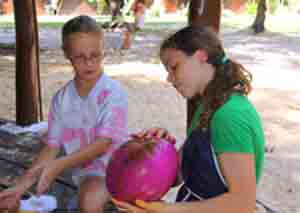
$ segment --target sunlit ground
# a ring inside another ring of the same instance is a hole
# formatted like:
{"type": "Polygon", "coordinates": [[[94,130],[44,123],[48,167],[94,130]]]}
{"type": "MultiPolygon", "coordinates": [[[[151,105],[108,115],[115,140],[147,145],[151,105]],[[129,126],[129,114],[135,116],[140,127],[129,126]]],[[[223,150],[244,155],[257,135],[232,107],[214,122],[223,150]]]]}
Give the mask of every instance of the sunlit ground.
{"type": "MultiPolygon", "coordinates": [[[[275,14],[267,14],[266,22],[266,26],[269,31],[276,32],[294,33],[299,34],[300,32],[300,21],[296,21],[300,19],[300,14],[298,13],[285,10],[281,10],[275,14]]],[[[146,30],[150,30],[152,31],[175,27],[179,25],[185,26],[187,19],[187,11],[182,11],[175,14],[163,14],[159,17],[153,15],[149,12],[146,18],[146,30]]],[[[223,10],[221,22],[223,27],[244,28],[251,25],[253,23],[255,16],[247,14],[235,14],[227,10],[223,10]]],[[[54,28],[61,27],[63,23],[73,16],[38,16],[39,25],[42,27],[47,27],[54,28]]],[[[0,28],[10,27],[9,28],[14,26],[14,17],[10,15],[11,16],[0,16],[0,28]]],[[[105,22],[110,20],[110,16],[94,16],[100,22],[105,22]]],[[[133,16],[125,16],[125,21],[133,22],[133,16]]]]}
{"type": "MultiPolygon", "coordinates": [[[[300,28],[299,15],[295,14],[282,13],[277,16],[268,16],[266,26],[268,32],[254,36],[248,28],[252,23],[255,17],[244,15],[235,16],[230,13],[224,13],[222,19],[222,26],[221,35],[225,44],[226,52],[233,58],[244,64],[246,68],[250,70],[254,79],[254,90],[250,97],[257,108],[263,120],[268,145],[274,145],[276,150],[272,153],[267,153],[264,175],[257,197],[282,212],[296,213],[300,211],[299,201],[300,183],[299,163],[300,113],[300,28]]],[[[186,17],[182,15],[163,16],[163,19],[147,17],[146,32],[138,33],[131,49],[123,52],[115,51],[110,52],[105,62],[105,69],[108,74],[122,82],[129,91],[130,103],[130,129],[135,130],[155,126],[161,126],[167,128],[180,139],[184,138],[185,132],[186,103],[166,82],[166,73],[157,56],[157,52],[160,41],[165,37],[167,31],[174,30],[185,25],[186,17]]],[[[44,110],[48,110],[50,100],[55,91],[72,77],[71,68],[67,66],[62,54],[59,50],[50,50],[42,53],[41,62],[44,110]]],[[[0,100],[1,110],[1,117],[15,118],[14,81],[14,56],[8,56],[0,56],[0,94],[4,97],[0,100]]],[[[52,31],[44,31],[41,35],[42,39],[57,35],[62,24],[66,17],[40,17],[41,26],[51,27],[52,31]]],[[[4,26],[12,27],[12,17],[0,17],[0,33],[4,26]]],[[[110,17],[96,17],[100,21],[107,21],[110,17]]],[[[53,40],[58,40],[58,36],[53,40]]]]}

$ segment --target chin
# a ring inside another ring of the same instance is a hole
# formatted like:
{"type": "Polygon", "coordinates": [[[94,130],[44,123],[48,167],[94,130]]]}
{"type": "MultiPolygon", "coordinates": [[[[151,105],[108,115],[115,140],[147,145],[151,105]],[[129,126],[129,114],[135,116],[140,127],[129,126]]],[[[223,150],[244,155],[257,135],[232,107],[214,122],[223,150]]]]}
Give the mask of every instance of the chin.
{"type": "Polygon", "coordinates": [[[90,74],[82,75],[81,78],[83,80],[88,80],[86,81],[93,80],[94,80],[100,76],[100,74],[98,73],[92,73],[90,74]]]}
{"type": "Polygon", "coordinates": [[[193,98],[194,94],[188,92],[188,91],[184,91],[180,93],[184,98],[189,99],[193,98]]]}
{"type": "Polygon", "coordinates": [[[191,95],[187,96],[183,96],[188,100],[192,100],[194,96],[189,96],[191,95]]]}
{"type": "Polygon", "coordinates": [[[186,99],[190,99],[193,98],[189,95],[184,93],[180,93],[181,96],[186,99]]]}
{"type": "Polygon", "coordinates": [[[183,98],[188,99],[192,99],[195,95],[195,93],[192,89],[184,88],[180,87],[182,88],[176,88],[177,91],[183,98]]]}

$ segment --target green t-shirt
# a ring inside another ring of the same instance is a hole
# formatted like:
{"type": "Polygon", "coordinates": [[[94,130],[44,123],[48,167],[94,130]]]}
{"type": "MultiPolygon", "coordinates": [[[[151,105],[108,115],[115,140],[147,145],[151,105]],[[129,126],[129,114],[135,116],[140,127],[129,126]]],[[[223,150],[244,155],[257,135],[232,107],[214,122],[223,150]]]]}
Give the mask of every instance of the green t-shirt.
{"type": "MultiPolygon", "coordinates": [[[[249,153],[254,154],[255,158],[256,176],[256,183],[259,182],[263,166],[264,160],[264,146],[265,140],[261,121],[259,116],[253,105],[250,102],[247,97],[239,94],[233,94],[214,114],[210,124],[210,128],[211,142],[214,148],[217,155],[225,152],[244,153],[249,153]]],[[[201,112],[201,105],[200,110],[201,112]]]]}

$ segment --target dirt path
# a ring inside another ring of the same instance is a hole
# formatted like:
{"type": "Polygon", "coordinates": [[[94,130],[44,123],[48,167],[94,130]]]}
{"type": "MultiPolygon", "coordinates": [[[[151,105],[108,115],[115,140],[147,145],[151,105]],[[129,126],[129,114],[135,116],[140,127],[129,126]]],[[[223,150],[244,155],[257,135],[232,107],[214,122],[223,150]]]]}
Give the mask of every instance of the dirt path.
{"type": "MultiPolygon", "coordinates": [[[[258,109],[263,120],[269,151],[266,155],[266,164],[263,178],[258,190],[258,198],[281,212],[293,213],[300,212],[300,109],[300,37],[295,35],[287,35],[272,33],[267,33],[254,37],[247,31],[231,31],[227,30],[222,33],[228,53],[241,62],[254,74],[254,90],[250,97],[258,109]]],[[[166,35],[166,31],[161,33],[140,34],[136,37],[132,48],[123,52],[108,50],[105,62],[107,73],[120,81],[125,85],[130,97],[129,104],[129,124],[132,131],[154,126],[163,126],[169,128],[180,140],[184,139],[186,106],[184,100],[164,81],[165,73],[159,62],[157,55],[158,46],[161,40],[166,35]]],[[[44,108],[45,112],[49,106],[50,98],[59,87],[72,77],[72,72],[58,47],[57,38],[57,31],[48,33],[48,43],[44,45],[46,49],[41,56],[41,73],[44,108]]],[[[0,57],[0,93],[2,97],[1,102],[0,117],[13,119],[15,115],[14,80],[14,57],[9,53],[0,57]]],[[[4,36],[0,33],[0,42],[4,36]]],[[[44,34],[41,38],[47,38],[44,34]]]]}

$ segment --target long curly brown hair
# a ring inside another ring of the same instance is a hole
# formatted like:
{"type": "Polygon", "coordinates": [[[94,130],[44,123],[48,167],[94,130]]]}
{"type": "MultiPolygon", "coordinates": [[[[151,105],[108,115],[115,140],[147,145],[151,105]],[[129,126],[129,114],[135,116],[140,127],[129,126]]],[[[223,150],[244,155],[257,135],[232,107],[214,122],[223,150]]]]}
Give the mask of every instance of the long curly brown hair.
{"type": "Polygon", "coordinates": [[[181,51],[190,57],[199,49],[207,52],[208,56],[207,62],[211,64],[215,67],[215,74],[213,79],[209,83],[201,96],[191,98],[204,105],[203,106],[204,110],[198,123],[198,128],[208,128],[211,119],[215,111],[225,103],[232,93],[237,92],[246,96],[251,90],[251,86],[252,76],[250,72],[245,69],[242,65],[228,58],[225,53],[222,43],[215,32],[210,28],[202,26],[189,26],[180,30],[173,34],[162,43],[160,49],[160,55],[164,50],[172,48],[181,51]]]}

